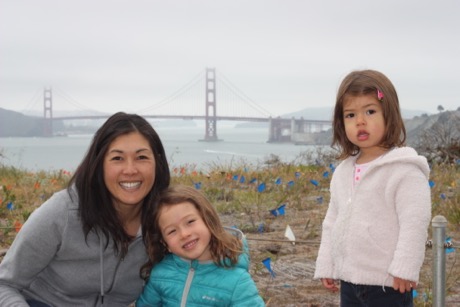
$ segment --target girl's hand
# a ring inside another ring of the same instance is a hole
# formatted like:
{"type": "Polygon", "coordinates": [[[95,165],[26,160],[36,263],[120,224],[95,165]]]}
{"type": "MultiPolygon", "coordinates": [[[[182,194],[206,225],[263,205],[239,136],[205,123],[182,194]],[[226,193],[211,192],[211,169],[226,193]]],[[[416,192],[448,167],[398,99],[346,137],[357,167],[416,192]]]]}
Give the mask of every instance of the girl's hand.
{"type": "Polygon", "coordinates": [[[396,277],[394,277],[394,279],[393,288],[401,293],[408,292],[416,288],[416,282],[411,282],[413,281],[406,280],[396,277]]]}
{"type": "Polygon", "coordinates": [[[339,291],[336,283],[334,279],[324,278],[320,280],[321,281],[324,287],[333,292],[339,291]]]}

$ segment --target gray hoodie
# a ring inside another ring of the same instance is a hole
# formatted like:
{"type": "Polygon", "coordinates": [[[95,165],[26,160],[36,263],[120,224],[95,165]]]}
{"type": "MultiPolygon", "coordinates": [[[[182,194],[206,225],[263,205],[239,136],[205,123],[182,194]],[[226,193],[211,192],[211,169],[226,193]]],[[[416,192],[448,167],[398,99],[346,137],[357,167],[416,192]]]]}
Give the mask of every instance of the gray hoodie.
{"type": "Polygon", "coordinates": [[[112,241],[109,242],[108,248],[104,249],[105,241],[100,240],[94,231],[90,232],[86,242],[79,216],[77,196],[73,194],[71,199],[66,189],[58,192],[32,213],[20,231],[0,265],[0,306],[28,306],[25,299],[34,299],[55,306],[126,306],[133,302],[138,297],[142,290],[143,282],[139,274],[140,266],[147,261],[147,256],[140,232],[130,246],[127,254],[123,260],[115,254],[112,241]]]}

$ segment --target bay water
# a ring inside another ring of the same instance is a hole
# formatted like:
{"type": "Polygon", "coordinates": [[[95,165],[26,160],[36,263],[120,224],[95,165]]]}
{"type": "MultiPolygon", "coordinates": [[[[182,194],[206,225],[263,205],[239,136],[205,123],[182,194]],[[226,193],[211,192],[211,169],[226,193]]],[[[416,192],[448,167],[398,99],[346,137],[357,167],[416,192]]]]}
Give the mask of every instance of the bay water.
{"type": "MultiPolygon", "coordinates": [[[[203,127],[155,127],[164,145],[170,168],[185,166],[197,170],[205,171],[217,165],[225,167],[229,167],[243,164],[261,165],[273,155],[278,156],[282,162],[293,162],[306,152],[314,150],[315,146],[307,145],[297,145],[289,143],[267,143],[268,137],[268,128],[264,127],[247,128],[223,127],[218,127],[217,134],[220,141],[216,142],[209,142],[199,141],[204,139],[205,131],[203,127]]],[[[34,171],[43,170],[47,171],[58,170],[74,171],[82,160],[89,146],[93,136],[91,133],[83,135],[69,135],[61,137],[44,138],[36,137],[25,138],[11,137],[0,138],[0,160],[1,164],[34,171]]]]}

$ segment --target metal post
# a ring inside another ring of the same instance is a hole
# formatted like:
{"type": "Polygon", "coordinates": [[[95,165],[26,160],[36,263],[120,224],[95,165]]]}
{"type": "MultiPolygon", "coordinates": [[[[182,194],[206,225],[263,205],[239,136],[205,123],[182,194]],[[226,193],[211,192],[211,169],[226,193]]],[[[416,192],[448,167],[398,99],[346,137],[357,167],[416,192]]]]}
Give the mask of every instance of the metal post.
{"type": "Polygon", "coordinates": [[[447,222],[446,217],[438,215],[432,219],[433,243],[433,307],[445,307],[446,284],[445,286],[446,280],[445,272],[446,264],[446,259],[445,246],[444,246],[447,222]]]}

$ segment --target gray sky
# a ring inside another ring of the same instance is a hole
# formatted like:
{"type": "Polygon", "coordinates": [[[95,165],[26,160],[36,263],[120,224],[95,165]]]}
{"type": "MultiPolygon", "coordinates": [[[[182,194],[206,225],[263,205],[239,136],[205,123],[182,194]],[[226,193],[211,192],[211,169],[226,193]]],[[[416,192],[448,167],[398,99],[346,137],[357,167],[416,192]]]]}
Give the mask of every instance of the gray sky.
{"type": "MultiPolygon", "coordinates": [[[[402,108],[436,113],[439,104],[449,111],[460,107],[460,1],[456,0],[346,0],[301,1],[285,0],[178,0],[174,1],[140,0],[0,0],[0,107],[18,111],[34,107],[41,108],[44,86],[51,86],[66,94],[81,105],[105,112],[134,111],[149,107],[174,93],[207,67],[214,67],[256,103],[277,116],[309,107],[333,106],[337,88],[342,78],[353,69],[379,69],[392,80],[398,92],[402,108]]],[[[54,102],[55,109],[59,109],[59,102],[54,102]]]]}

